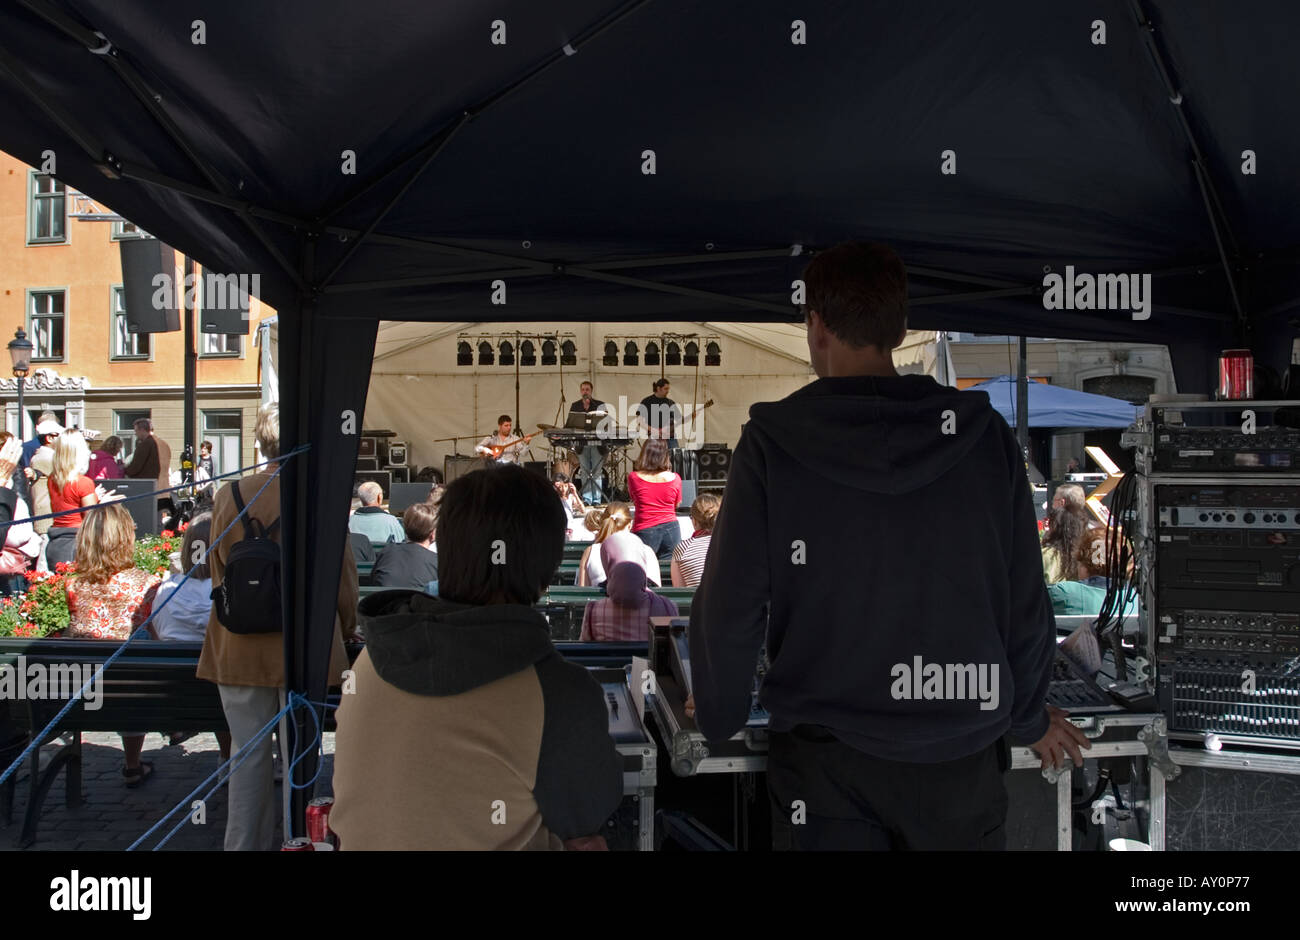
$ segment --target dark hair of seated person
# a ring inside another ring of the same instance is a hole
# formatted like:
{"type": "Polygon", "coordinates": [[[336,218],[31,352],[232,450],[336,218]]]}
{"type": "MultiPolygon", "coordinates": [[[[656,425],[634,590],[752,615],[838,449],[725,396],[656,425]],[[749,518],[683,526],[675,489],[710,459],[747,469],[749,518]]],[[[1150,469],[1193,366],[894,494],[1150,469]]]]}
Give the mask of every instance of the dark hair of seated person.
{"type": "Polygon", "coordinates": [[[544,593],[561,562],[568,519],[562,503],[556,499],[553,485],[542,476],[520,467],[504,466],[468,473],[447,486],[440,501],[436,535],[439,557],[439,595],[443,600],[470,605],[509,604],[532,605],[544,593]]]}

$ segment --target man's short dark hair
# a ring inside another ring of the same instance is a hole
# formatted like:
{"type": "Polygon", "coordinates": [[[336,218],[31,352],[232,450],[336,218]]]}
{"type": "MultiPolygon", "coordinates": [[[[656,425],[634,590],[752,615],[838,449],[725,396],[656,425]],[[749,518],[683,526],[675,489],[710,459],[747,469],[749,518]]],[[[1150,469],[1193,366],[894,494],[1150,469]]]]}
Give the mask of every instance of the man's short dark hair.
{"type": "Polygon", "coordinates": [[[509,465],[470,473],[458,478],[446,488],[440,501],[436,538],[439,555],[439,596],[455,603],[478,605],[504,603],[531,605],[545,592],[562,559],[568,515],[545,477],[520,467],[509,465]]]}
{"type": "Polygon", "coordinates": [[[803,271],[806,309],[818,313],[828,330],[842,342],[857,348],[874,346],[886,353],[895,348],[907,325],[908,295],[906,270],[900,257],[887,245],[861,242],[845,242],[817,254],[803,271]]]}
{"type": "Polygon", "coordinates": [[[422,543],[435,531],[438,517],[438,511],[437,507],[428,503],[414,503],[406,509],[402,517],[403,529],[409,542],[422,543]]]}
{"type": "Polygon", "coordinates": [[[580,390],[582,386],[588,386],[594,389],[594,386],[592,382],[588,380],[585,380],[580,383],[580,390]]]}
{"type": "Polygon", "coordinates": [[[497,422],[498,426],[506,422],[510,422],[513,423],[511,416],[507,414],[503,414],[498,417],[497,422]]]}
{"type": "Polygon", "coordinates": [[[670,385],[670,381],[665,378],[661,378],[655,381],[653,385],[653,389],[657,390],[663,387],[670,385]]]}

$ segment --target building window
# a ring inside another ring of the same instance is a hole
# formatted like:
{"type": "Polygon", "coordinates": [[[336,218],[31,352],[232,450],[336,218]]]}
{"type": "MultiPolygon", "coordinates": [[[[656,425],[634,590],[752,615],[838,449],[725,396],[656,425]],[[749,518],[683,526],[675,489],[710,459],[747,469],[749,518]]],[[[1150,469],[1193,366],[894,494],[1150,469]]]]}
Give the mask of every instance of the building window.
{"type": "Polygon", "coordinates": [[[151,353],[151,333],[132,333],[128,332],[123,287],[117,286],[112,288],[113,303],[112,312],[113,334],[112,359],[117,360],[148,359],[151,353]]]}
{"type": "Polygon", "coordinates": [[[65,243],[67,239],[66,212],[66,189],[62,182],[47,174],[33,173],[29,211],[29,244],[46,244],[65,243]]]}
{"type": "Polygon", "coordinates": [[[120,220],[111,222],[111,240],[116,241],[151,237],[134,223],[124,220],[120,220]]]}
{"type": "Polygon", "coordinates": [[[123,441],[123,451],[119,456],[124,464],[130,463],[137,443],[134,430],[134,422],[140,418],[151,419],[151,410],[144,409],[140,410],[113,410],[113,433],[123,441]]]}
{"type": "Polygon", "coordinates": [[[243,419],[242,412],[238,410],[203,410],[202,415],[202,425],[201,440],[211,442],[215,474],[219,475],[240,469],[242,456],[242,433],[243,419]]]}
{"type": "Polygon", "coordinates": [[[30,295],[30,312],[28,330],[34,346],[32,357],[34,361],[63,361],[65,354],[65,291],[33,291],[30,295]]]}
{"type": "Polygon", "coordinates": [[[203,333],[200,349],[200,356],[207,357],[235,357],[240,355],[242,351],[242,336],[238,334],[203,333]]]}

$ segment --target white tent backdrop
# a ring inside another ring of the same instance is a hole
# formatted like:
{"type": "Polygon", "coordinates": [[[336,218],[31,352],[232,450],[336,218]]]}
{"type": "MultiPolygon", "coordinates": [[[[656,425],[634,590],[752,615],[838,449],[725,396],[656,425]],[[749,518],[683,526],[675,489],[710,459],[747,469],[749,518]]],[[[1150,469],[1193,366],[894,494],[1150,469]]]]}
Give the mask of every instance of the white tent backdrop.
{"type": "MultiPolygon", "coordinates": [[[[693,403],[715,402],[699,418],[696,442],[735,444],[753,402],[781,398],[815,378],[809,365],[804,329],[797,325],[670,322],[652,324],[609,323],[382,323],[379,330],[364,424],[366,429],[389,428],[410,445],[409,465],[442,467],[444,456],[453,452],[452,444],[437,439],[464,437],[456,446],[459,454],[471,453],[478,437],[493,432],[498,414],[512,414],[517,428],[534,431],[539,423],[564,423],[560,413],[561,375],[560,366],[519,366],[520,414],[515,414],[515,367],[477,365],[477,345],[485,337],[496,350],[502,337],[518,332],[533,339],[540,362],[539,335],[570,334],[577,351],[577,364],[563,367],[564,412],[579,395],[580,381],[592,380],[596,397],[616,409],[635,408],[661,374],[660,366],[644,366],[645,339],[662,334],[695,335],[700,346],[700,367],[665,366],[662,371],[672,384],[670,395],[690,415],[693,403]],[[457,345],[464,336],[475,350],[475,365],[457,366],[457,345]],[[704,366],[704,343],[714,337],[721,351],[721,366],[704,366]],[[628,339],[636,342],[642,365],[622,366],[622,350],[628,339]],[[607,338],[618,343],[620,365],[608,367],[601,364],[607,338]]],[[[547,460],[551,451],[541,435],[532,442],[532,459],[547,460]]]]}
{"type": "MultiPolygon", "coordinates": [[[[672,384],[670,396],[690,414],[692,404],[715,403],[700,415],[695,442],[735,444],[753,402],[777,400],[816,378],[809,363],[804,327],[798,324],[744,324],[701,322],[628,323],[449,323],[383,322],[379,328],[364,425],[366,429],[390,429],[409,444],[409,465],[443,467],[443,457],[454,452],[452,442],[439,439],[461,437],[455,452],[470,454],[478,438],[493,432],[498,414],[512,414],[516,427],[534,431],[539,423],[562,423],[560,366],[519,366],[519,414],[515,414],[515,367],[477,364],[477,344],[485,337],[497,351],[500,339],[516,332],[533,337],[540,363],[539,335],[570,335],[577,349],[577,365],[563,367],[564,411],[577,398],[580,381],[592,380],[596,397],[616,409],[633,407],[649,393],[662,368],[644,365],[645,339],[662,334],[695,335],[701,347],[701,367],[665,366],[662,371],[672,384]],[[704,343],[715,337],[721,351],[721,366],[703,365],[704,343]],[[457,345],[463,337],[475,350],[474,366],[457,366],[457,345]],[[629,338],[637,343],[642,365],[622,366],[623,346],[629,338]],[[619,366],[602,365],[606,340],[613,340],[620,350],[619,366]]],[[[943,369],[951,370],[946,351],[932,332],[916,332],[894,353],[900,372],[926,372],[944,380],[943,369]]],[[[533,440],[531,459],[548,460],[551,451],[541,435],[533,440]]]]}

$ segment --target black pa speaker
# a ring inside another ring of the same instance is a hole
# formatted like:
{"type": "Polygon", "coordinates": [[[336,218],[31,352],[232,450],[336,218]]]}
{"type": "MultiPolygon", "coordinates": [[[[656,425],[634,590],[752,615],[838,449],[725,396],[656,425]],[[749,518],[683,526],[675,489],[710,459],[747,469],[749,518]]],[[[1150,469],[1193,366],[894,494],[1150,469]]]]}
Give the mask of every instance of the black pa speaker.
{"type": "Polygon", "coordinates": [[[392,487],[392,480],[391,473],[385,469],[376,471],[355,471],[354,476],[354,487],[364,482],[374,482],[379,484],[386,502],[392,487]]]}
{"type": "Polygon", "coordinates": [[[206,333],[247,335],[249,331],[251,298],[260,291],[260,275],[248,275],[222,274],[204,270],[202,276],[200,323],[200,332],[206,333]]]}
{"type": "Polygon", "coordinates": [[[696,498],[697,482],[693,479],[683,479],[681,482],[681,496],[679,502],[679,510],[684,507],[689,510],[689,508],[696,498]]]}
{"type": "Polygon", "coordinates": [[[444,480],[448,484],[463,475],[486,466],[483,456],[452,455],[447,455],[444,460],[444,480]]]}
{"type": "Polygon", "coordinates": [[[120,245],[123,286],[123,299],[129,333],[156,333],[177,331],[181,329],[179,305],[184,296],[184,285],[176,281],[174,251],[157,238],[123,240],[120,245]]]}
{"type": "Polygon", "coordinates": [[[408,483],[394,482],[389,500],[389,513],[400,516],[410,505],[423,502],[428,498],[432,489],[432,483],[408,483]]]}
{"type": "MultiPolygon", "coordinates": [[[[130,514],[135,524],[135,534],[137,538],[149,535],[157,535],[160,531],[158,519],[157,496],[126,500],[121,504],[130,514]]],[[[106,490],[124,497],[132,497],[141,494],[154,492],[157,488],[157,481],[153,479],[104,479],[98,482],[106,490]]]]}

